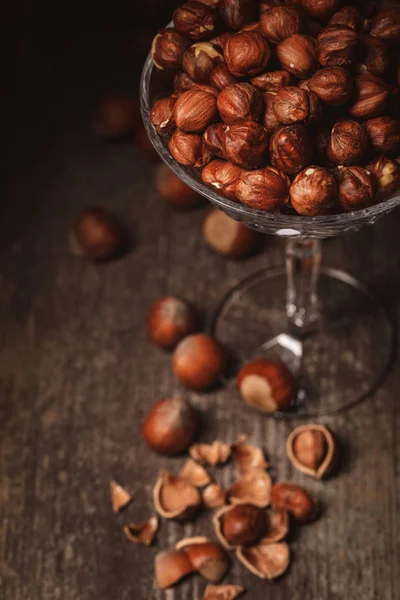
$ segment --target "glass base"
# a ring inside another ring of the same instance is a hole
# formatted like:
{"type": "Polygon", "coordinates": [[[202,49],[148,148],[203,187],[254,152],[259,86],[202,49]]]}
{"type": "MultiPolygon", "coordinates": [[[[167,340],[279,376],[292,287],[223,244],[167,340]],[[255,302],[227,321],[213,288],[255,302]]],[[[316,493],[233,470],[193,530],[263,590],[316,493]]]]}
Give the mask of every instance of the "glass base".
{"type": "Polygon", "coordinates": [[[369,396],[383,383],[389,372],[395,355],[395,326],[385,307],[368,288],[344,272],[332,269],[321,269],[319,294],[322,317],[315,331],[302,338],[288,331],[285,307],[286,273],[284,267],[260,271],[241,281],[225,295],[212,320],[212,332],[232,352],[232,370],[228,375],[227,386],[235,387],[235,374],[239,366],[250,359],[263,356],[283,360],[298,377],[300,383],[298,396],[291,410],[283,413],[272,413],[275,418],[307,418],[333,414],[354,406],[369,396]]]}

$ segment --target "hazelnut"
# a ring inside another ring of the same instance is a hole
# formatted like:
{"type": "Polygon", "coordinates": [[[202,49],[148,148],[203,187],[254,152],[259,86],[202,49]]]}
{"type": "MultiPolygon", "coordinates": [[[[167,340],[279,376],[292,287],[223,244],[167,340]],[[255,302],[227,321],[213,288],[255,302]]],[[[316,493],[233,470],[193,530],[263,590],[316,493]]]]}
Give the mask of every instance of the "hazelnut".
{"type": "Polygon", "coordinates": [[[258,123],[254,121],[247,121],[249,122],[230,125],[226,128],[223,143],[223,149],[225,157],[234,164],[245,169],[252,169],[257,168],[265,163],[268,151],[268,137],[264,128],[258,123]]]}
{"type": "Polygon", "coordinates": [[[398,44],[400,41],[400,8],[389,8],[378,13],[372,22],[371,31],[371,35],[391,44],[398,44]]]}
{"type": "Polygon", "coordinates": [[[338,8],[340,4],[340,0],[301,0],[301,5],[304,10],[311,16],[320,21],[324,21],[330,17],[338,8]]]}
{"type": "Polygon", "coordinates": [[[267,530],[268,523],[267,514],[265,510],[250,504],[238,504],[233,506],[227,506],[215,515],[214,523],[216,527],[216,532],[221,541],[228,548],[236,546],[248,546],[254,544],[264,535],[267,530]]]}
{"type": "Polygon", "coordinates": [[[225,133],[226,126],[222,123],[216,123],[208,126],[206,130],[203,135],[203,144],[208,152],[220,158],[224,158],[223,145],[223,141],[225,133]]]}
{"type": "Polygon", "coordinates": [[[154,405],[149,412],[143,424],[142,431],[143,438],[147,445],[153,450],[161,454],[170,455],[179,454],[187,449],[192,442],[198,428],[198,417],[196,412],[187,401],[179,397],[174,397],[161,400],[154,405]]]}
{"type": "Polygon", "coordinates": [[[153,491],[153,499],[154,505],[158,513],[164,518],[182,521],[190,519],[199,510],[201,503],[200,492],[188,480],[178,477],[166,472],[162,472],[157,481],[153,491]]]}
{"type": "MultiPolygon", "coordinates": [[[[226,161],[220,160],[214,160],[203,169],[202,175],[202,179],[204,183],[213,187],[221,194],[232,200],[236,200],[235,190],[236,184],[241,174],[242,170],[238,167],[226,161]]],[[[227,239],[223,240],[219,240],[221,246],[221,250],[224,249],[229,254],[232,249],[226,247],[227,239]]],[[[218,232],[217,237],[221,234],[221,228],[217,227],[218,232]]],[[[214,231],[213,226],[211,231],[214,231]]],[[[210,219],[211,224],[212,219],[210,219]]],[[[222,251],[221,253],[226,253],[222,251]]]]}
{"type": "Polygon", "coordinates": [[[260,33],[261,33],[261,26],[259,21],[254,21],[244,26],[241,30],[242,32],[249,31],[256,31],[260,33]]]}
{"type": "Polygon", "coordinates": [[[276,6],[262,13],[260,19],[262,35],[268,39],[268,41],[274,44],[279,44],[279,43],[295,34],[302,32],[303,26],[300,12],[295,6],[276,6]]]}
{"type": "Polygon", "coordinates": [[[272,505],[275,510],[286,510],[298,524],[306,524],[316,519],[319,512],[319,503],[317,499],[312,496],[303,488],[297,485],[287,482],[273,485],[272,490],[272,505]]]}
{"type": "Polygon", "coordinates": [[[224,54],[227,65],[232,74],[237,77],[248,77],[256,75],[265,69],[269,61],[271,53],[270,48],[266,40],[257,31],[250,31],[235,34],[227,40],[224,49],[224,54]]]}
{"type": "Polygon", "coordinates": [[[365,127],[368,133],[371,145],[374,151],[378,154],[383,154],[390,155],[397,154],[400,150],[400,120],[387,116],[371,119],[365,122],[365,127]]]}
{"type": "Polygon", "coordinates": [[[379,157],[367,165],[367,169],[372,173],[376,184],[376,201],[380,202],[388,198],[400,188],[400,166],[397,162],[385,157],[379,157]]]}
{"type": "Polygon", "coordinates": [[[294,79],[291,74],[284,70],[278,70],[261,74],[250,79],[250,83],[256,87],[266,92],[271,91],[277,92],[282,88],[286,86],[290,86],[294,84],[294,79]]]}
{"type": "Polygon", "coordinates": [[[277,56],[280,63],[284,69],[296,77],[303,79],[310,77],[317,70],[317,64],[315,46],[315,41],[310,37],[299,34],[295,34],[281,42],[277,47],[277,56]]]}
{"type": "Polygon", "coordinates": [[[328,158],[336,164],[348,166],[360,163],[366,152],[368,143],[368,135],[366,129],[360,124],[355,121],[349,120],[344,120],[335,124],[332,129],[330,140],[328,147],[328,158]]]}
{"type": "Polygon", "coordinates": [[[249,254],[257,245],[259,241],[259,234],[237,221],[231,218],[223,212],[217,209],[213,209],[205,217],[202,230],[203,237],[208,246],[218,253],[231,258],[241,258],[249,254]]]}
{"type": "Polygon", "coordinates": [[[315,39],[318,35],[322,28],[322,24],[317,20],[311,17],[306,13],[303,13],[303,19],[305,27],[305,33],[311,37],[315,39]]]}
{"type": "Polygon", "coordinates": [[[201,83],[208,83],[212,71],[217,65],[223,61],[223,53],[210,43],[206,42],[197,42],[191,46],[183,53],[182,64],[183,69],[193,81],[201,83]]]}
{"type": "Polygon", "coordinates": [[[374,182],[372,174],[367,169],[356,166],[345,167],[341,166],[336,169],[336,177],[338,184],[338,198],[340,206],[346,211],[351,211],[366,208],[374,204],[374,182]]]}
{"type": "Polygon", "coordinates": [[[79,250],[79,254],[83,254],[88,258],[94,260],[103,260],[115,257],[124,251],[128,242],[126,233],[118,222],[116,216],[101,207],[91,207],[83,210],[75,221],[72,233],[75,243],[79,250]]]}
{"type": "Polygon", "coordinates": [[[249,83],[237,83],[226,86],[219,94],[217,100],[217,107],[222,120],[227,124],[239,123],[250,120],[257,121],[260,117],[264,108],[264,100],[261,92],[249,83]]]}
{"type": "Polygon", "coordinates": [[[329,171],[322,167],[316,166],[310,166],[296,176],[292,184],[290,190],[290,195],[292,206],[299,214],[307,216],[315,216],[323,214],[334,205],[337,193],[337,186],[335,178],[329,171]]]}
{"type": "Polygon", "coordinates": [[[219,508],[225,505],[226,503],[227,496],[226,492],[222,486],[215,483],[213,483],[206,487],[202,494],[203,504],[209,508],[219,508]]]}
{"type": "Polygon", "coordinates": [[[263,359],[259,359],[248,363],[240,369],[237,378],[237,385],[243,401],[249,406],[268,413],[278,411],[287,410],[291,405],[295,397],[296,387],[293,376],[284,364],[280,362],[263,359]]]}
{"type": "Polygon", "coordinates": [[[270,504],[272,483],[271,478],[265,470],[258,469],[260,470],[253,470],[247,473],[234,483],[228,491],[229,498],[231,503],[250,503],[261,508],[265,508],[270,504]]]}
{"type": "Polygon", "coordinates": [[[346,5],[333,14],[329,21],[329,25],[344,25],[349,27],[357,31],[359,30],[361,23],[361,15],[360,11],[357,6],[350,5],[346,5]]]}
{"type": "Polygon", "coordinates": [[[151,517],[148,521],[139,523],[130,523],[124,527],[124,532],[126,536],[130,541],[134,543],[138,543],[142,544],[146,546],[151,546],[153,542],[159,526],[158,519],[157,517],[151,517]]]}
{"type": "Polygon", "coordinates": [[[192,89],[201,91],[210,94],[216,98],[217,98],[219,94],[219,90],[213,86],[208,84],[204,84],[196,83],[195,84],[192,89]]]}
{"type": "Polygon", "coordinates": [[[185,166],[203,167],[211,160],[211,156],[203,146],[202,143],[202,137],[197,134],[188,133],[176,130],[169,141],[169,149],[174,159],[181,164],[185,166]]]}
{"type": "Polygon", "coordinates": [[[290,181],[286,174],[272,167],[267,167],[262,169],[251,171],[243,171],[236,186],[236,196],[242,203],[256,209],[274,212],[278,210],[288,202],[290,181]]]}
{"type": "Polygon", "coordinates": [[[226,360],[225,353],[221,346],[211,336],[204,334],[194,334],[183,339],[178,345],[173,354],[172,363],[173,370],[179,381],[188,387],[200,390],[205,390],[216,384],[224,369],[226,360]]]}
{"type": "Polygon", "coordinates": [[[140,111],[137,103],[125,94],[121,93],[119,94],[113,94],[106,97],[101,101],[96,110],[92,123],[92,130],[95,135],[102,138],[111,140],[125,137],[133,133],[137,127],[140,120],[140,111]]]}
{"type": "Polygon", "coordinates": [[[330,106],[336,106],[345,104],[351,99],[354,88],[353,81],[348,71],[341,67],[328,67],[320,70],[314,74],[309,83],[309,89],[313,92],[326,104],[330,106]]]}
{"type": "Polygon", "coordinates": [[[196,85],[194,81],[191,80],[185,72],[182,72],[176,75],[175,76],[173,82],[174,91],[178,94],[193,88],[196,85]]]}
{"type": "Polygon", "coordinates": [[[321,65],[326,67],[343,66],[352,64],[355,60],[358,47],[358,33],[353,29],[344,25],[330,25],[321,30],[317,38],[317,45],[316,49],[318,60],[321,65]]]}
{"type": "Polygon", "coordinates": [[[215,583],[221,580],[226,574],[229,568],[229,560],[227,554],[223,548],[207,539],[197,541],[194,537],[194,544],[192,539],[184,540],[176,545],[176,549],[182,549],[186,551],[192,564],[197,572],[209,581],[215,583]]]}
{"type": "Polygon", "coordinates": [[[152,56],[155,66],[159,69],[177,69],[181,67],[183,54],[189,45],[189,40],[183,35],[173,28],[168,28],[164,29],[161,29],[155,37],[152,44],[152,56]]]}
{"type": "Polygon", "coordinates": [[[337,455],[336,445],[334,437],[327,427],[317,424],[299,425],[289,436],[287,442],[287,454],[289,459],[295,467],[302,472],[318,479],[320,479],[329,474],[335,466],[337,455]]]}
{"type": "Polygon", "coordinates": [[[219,6],[219,12],[226,27],[234,31],[239,31],[246,24],[251,22],[255,16],[256,8],[256,3],[252,0],[221,0],[219,6]]]}
{"type": "Polygon", "coordinates": [[[385,42],[368,34],[363,40],[363,55],[361,63],[357,67],[359,73],[364,74],[368,73],[374,75],[380,76],[385,74],[388,70],[390,65],[390,56],[389,49],[385,42]]]}
{"type": "Polygon", "coordinates": [[[273,107],[274,101],[276,97],[277,92],[264,92],[264,99],[265,109],[262,122],[266,131],[269,136],[277,129],[281,127],[281,124],[277,117],[273,107]]]}
{"type": "Polygon", "coordinates": [[[234,600],[244,593],[245,589],[241,586],[233,585],[220,585],[216,586],[212,585],[208,585],[205,590],[203,600],[234,600]]]}
{"type": "Polygon", "coordinates": [[[183,551],[169,550],[157,554],[155,561],[155,577],[157,585],[161,589],[166,589],[171,587],[188,575],[195,572],[195,568],[193,566],[187,553],[183,551]]]}
{"type": "Polygon", "coordinates": [[[173,14],[173,21],[177,30],[191,39],[195,41],[199,41],[211,37],[216,29],[218,19],[216,11],[202,3],[192,0],[176,8],[173,14]]]}
{"type": "Polygon", "coordinates": [[[363,119],[369,119],[380,115],[384,112],[389,96],[389,89],[386,83],[378,77],[368,74],[355,76],[356,99],[349,110],[350,115],[356,118],[363,119]]]}
{"type": "Polygon", "coordinates": [[[275,511],[270,510],[267,514],[268,514],[268,530],[260,542],[260,545],[265,545],[275,543],[280,541],[284,539],[288,535],[290,527],[289,519],[289,515],[287,511],[283,510],[275,511]]]}
{"type": "Polygon", "coordinates": [[[181,94],[176,101],[173,115],[177,126],[180,130],[191,133],[204,131],[215,117],[217,112],[216,99],[212,94],[194,88],[181,94]]]}
{"type": "Polygon", "coordinates": [[[317,96],[313,93],[297,87],[287,86],[278,91],[273,103],[273,108],[279,121],[284,124],[289,124],[299,122],[305,122],[309,123],[314,121],[321,117],[322,112],[322,108],[317,96]]]}
{"type": "Polygon", "coordinates": [[[261,579],[265,579],[271,581],[283,575],[288,569],[290,562],[290,551],[289,546],[286,542],[272,543],[265,544],[261,541],[258,545],[247,548],[237,548],[236,555],[239,561],[252,573],[261,579]]]}
{"type": "Polygon", "coordinates": [[[278,129],[272,134],[270,142],[270,150],[271,162],[273,166],[288,174],[293,174],[297,173],[303,169],[310,163],[313,152],[312,146],[307,131],[303,125],[295,124],[278,129]]]}
{"type": "Polygon", "coordinates": [[[163,98],[155,102],[150,113],[150,121],[160,135],[168,135],[172,133],[176,127],[176,125],[173,116],[173,111],[176,100],[173,98],[169,97],[167,98],[163,98]]]}
{"type": "Polygon", "coordinates": [[[118,513],[123,509],[131,502],[132,498],[131,494],[122,486],[113,479],[110,483],[110,491],[112,507],[114,513],[118,513]]]}
{"type": "Polygon", "coordinates": [[[237,79],[232,75],[224,63],[221,63],[214,68],[210,75],[210,83],[214,86],[219,90],[223,90],[227,86],[231,84],[237,83],[237,79]]]}
{"type": "Polygon", "coordinates": [[[148,318],[147,323],[148,334],[152,342],[160,346],[165,349],[171,349],[182,339],[186,336],[194,332],[198,329],[198,318],[197,314],[192,306],[186,302],[172,296],[165,296],[159,300],[151,307],[148,318]]]}
{"type": "Polygon", "coordinates": [[[222,50],[223,50],[226,42],[230,37],[232,37],[233,33],[225,31],[221,33],[217,36],[211,39],[210,42],[211,43],[215,46],[222,50]]]}
{"type": "Polygon", "coordinates": [[[161,164],[158,168],[156,176],[156,189],[159,196],[169,203],[172,207],[183,210],[190,210],[200,205],[204,202],[203,197],[198,194],[181,180],[166,164],[161,164]]]}

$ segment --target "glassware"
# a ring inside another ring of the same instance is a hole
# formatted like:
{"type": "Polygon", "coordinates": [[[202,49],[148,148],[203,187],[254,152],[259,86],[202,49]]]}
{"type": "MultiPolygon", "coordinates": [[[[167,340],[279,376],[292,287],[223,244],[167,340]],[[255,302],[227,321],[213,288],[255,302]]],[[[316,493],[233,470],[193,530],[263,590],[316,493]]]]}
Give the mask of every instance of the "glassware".
{"type": "Polygon", "coordinates": [[[292,411],[273,414],[280,418],[307,417],[333,413],[352,406],[366,397],[384,380],[392,362],[394,350],[394,327],[389,314],[374,294],[351,276],[341,271],[321,268],[321,240],[356,231],[366,225],[371,225],[394,209],[400,202],[400,190],[388,200],[369,208],[343,214],[314,217],[270,213],[254,209],[227,199],[203,184],[199,170],[182,166],[173,159],[168,150],[168,138],[160,137],[150,123],[149,114],[154,101],[172,90],[172,74],[154,68],[150,52],[143,68],[140,91],[142,116],[149,138],[162,159],[180,179],[232,218],[262,233],[275,235],[286,239],[286,312],[282,311],[285,275],[285,269],[264,270],[245,279],[228,292],[215,313],[211,327],[216,336],[232,350],[239,361],[259,356],[278,356],[300,377],[300,392],[292,411]],[[383,350],[378,357],[373,351],[377,344],[383,350]]]}

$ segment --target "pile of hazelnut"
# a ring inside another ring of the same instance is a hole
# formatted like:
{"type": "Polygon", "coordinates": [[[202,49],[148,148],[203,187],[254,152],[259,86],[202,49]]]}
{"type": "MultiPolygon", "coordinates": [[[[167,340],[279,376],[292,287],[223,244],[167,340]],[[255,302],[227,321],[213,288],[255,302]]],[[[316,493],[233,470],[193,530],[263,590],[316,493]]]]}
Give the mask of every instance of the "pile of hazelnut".
{"type": "Polygon", "coordinates": [[[341,0],[191,0],[174,10],[172,27],[160,30],[152,45],[153,62],[157,68],[175,70],[172,95],[156,100],[151,112],[151,122],[160,135],[169,136],[169,150],[174,159],[184,166],[202,169],[202,181],[227,198],[264,211],[315,216],[366,208],[389,197],[400,187],[400,121],[400,61],[396,53],[400,46],[400,8],[390,8],[378,12],[378,2],[360,0],[347,5],[341,0]]]}

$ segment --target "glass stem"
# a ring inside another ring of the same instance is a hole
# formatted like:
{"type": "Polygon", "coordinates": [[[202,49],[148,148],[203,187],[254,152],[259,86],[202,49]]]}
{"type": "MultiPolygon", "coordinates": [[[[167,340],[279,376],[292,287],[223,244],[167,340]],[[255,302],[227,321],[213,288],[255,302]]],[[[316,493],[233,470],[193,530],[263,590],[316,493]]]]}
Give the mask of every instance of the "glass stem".
{"type": "Polygon", "coordinates": [[[287,294],[287,313],[290,331],[299,336],[309,333],[316,328],[320,316],[318,295],[317,291],[321,260],[321,241],[312,239],[291,239],[287,241],[286,250],[287,294]]]}

